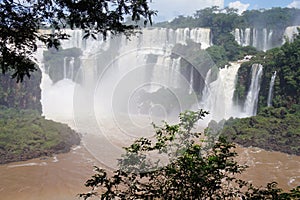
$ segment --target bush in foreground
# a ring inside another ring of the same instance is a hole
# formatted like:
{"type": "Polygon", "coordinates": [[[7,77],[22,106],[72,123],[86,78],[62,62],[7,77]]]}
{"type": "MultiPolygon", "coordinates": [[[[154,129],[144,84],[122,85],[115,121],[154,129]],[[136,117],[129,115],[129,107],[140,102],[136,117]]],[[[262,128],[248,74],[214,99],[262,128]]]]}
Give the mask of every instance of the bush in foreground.
{"type": "Polygon", "coordinates": [[[155,131],[155,135],[154,139],[141,138],[136,141],[130,146],[125,148],[126,152],[119,161],[119,169],[115,171],[110,176],[104,169],[96,168],[97,173],[88,180],[85,185],[92,188],[90,192],[78,195],[85,200],[91,197],[99,197],[99,199],[275,199],[300,199],[300,187],[293,189],[290,193],[285,193],[277,187],[277,183],[270,183],[264,188],[258,188],[247,182],[240,179],[236,178],[236,174],[242,173],[246,167],[238,164],[234,159],[237,155],[233,150],[234,144],[226,142],[225,139],[220,138],[217,143],[209,144],[204,140],[199,139],[201,134],[193,131],[194,126],[197,121],[205,116],[207,112],[201,110],[197,112],[189,111],[180,114],[180,122],[174,125],[170,125],[166,123],[160,127],[154,125],[155,131]],[[150,159],[153,153],[157,155],[164,155],[168,157],[168,164],[162,164],[161,160],[150,159]]]}

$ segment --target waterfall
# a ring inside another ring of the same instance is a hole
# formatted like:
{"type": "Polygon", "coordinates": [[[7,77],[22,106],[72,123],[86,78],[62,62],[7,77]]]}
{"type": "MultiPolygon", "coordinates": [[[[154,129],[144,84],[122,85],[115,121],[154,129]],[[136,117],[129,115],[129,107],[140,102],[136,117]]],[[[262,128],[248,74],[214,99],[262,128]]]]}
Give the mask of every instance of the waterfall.
{"type": "Polygon", "coordinates": [[[253,28],[252,33],[252,46],[254,47],[258,47],[258,36],[257,29],[253,28]]]}
{"type": "Polygon", "coordinates": [[[267,50],[268,42],[268,35],[267,30],[265,27],[263,30],[263,51],[266,51],[267,50]]]}
{"type": "Polygon", "coordinates": [[[282,43],[283,45],[286,41],[285,42],[286,38],[287,38],[289,42],[293,41],[293,38],[295,34],[298,34],[298,28],[300,28],[300,26],[290,26],[286,28],[284,33],[284,37],[282,39],[282,43]]]}
{"type": "Polygon", "coordinates": [[[202,94],[202,101],[203,107],[211,113],[210,118],[218,121],[223,119],[227,119],[230,117],[235,117],[239,116],[239,114],[233,103],[233,97],[235,89],[236,79],[238,70],[240,67],[240,63],[231,63],[231,66],[227,66],[219,70],[217,78],[215,81],[211,82],[212,71],[210,69],[208,72],[205,79],[206,84],[202,94]]]}
{"type": "Polygon", "coordinates": [[[270,49],[274,47],[279,44],[273,44],[273,30],[265,28],[261,29],[253,28],[240,29],[236,28],[233,33],[234,37],[235,35],[235,40],[239,45],[244,46],[248,46],[250,45],[258,49],[259,50],[261,50],[265,51],[270,49]]]}
{"type": "Polygon", "coordinates": [[[248,116],[255,116],[257,111],[258,97],[260,89],[261,75],[262,77],[263,70],[263,66],[260,64],[254,64],[253,63],[251,72],[252,76],[251,79],[251,83],[246,99],[244,106],[244,111],[247,117],[248,116]]]}
{"type": "Polygon", "coordinates": [[[249,46],[250,44],[251,39],[250,41],[251,33],[251,29],[250,28],[246,28],[245,31],[244,37],[245,35],[244,39],[244,43],[243,46],[249,46]]]}
{"type": "Polygon", "coordinates": [[[209,86],[211,82],[211,73],[212,69],[209,69],[209,70],[206,75],[205,80],[205,84],[204,88],[202,92],[202,101],[204,101],[204,97],[210,96],[209,95],[209,86]]]}
{"type": "Polygon", "coordinates": [[[267,105],[269,107],[273,106],[272,105],[273,89],[276,77],[277,72],[275,71],[272,76],[271,78],[269,90],[268,94],[267,105]]]}
{"type": "Polygon", "coordinates": [[[63,70],[64,74],[63,75],[63,79],[67,79],[67,59],[69,58],[65,57],[64,60],[63,70]]]}
{"type": "Polygon", "coordinates": [[[189,90],[189,94],[192,94],[193,90],[194,75],[194,70],[195,69],[191,68],[190,79],[189,83],[190,85],[189,90]]]}
{"type": "Polygon", "coordinates": [[[211,44],[211,40],[210,29],[197,28],[190,30],[190,39],[195,42],[197,43],[201,43],[201,48],[205,49],[209,47],[211,44]]]}
{"type": "Polygon", "coordinates": [[[244,43],[240,40],[242,40],[240,33],[240,29],[236,28],[234,32],[235,40],[239,45],[242,45],[244,43]]]}
{"type": "MultiPolygon", "coordinates": [[[[110,108],[114,98],[121,99],[131,98],[130,95],[138,95],[140,91],[154,92],[161,88],[174,88],[189,92],[193,89],[195,74],[191,74],[191,78],[187,78],[180,66],[181,57],[171,50],[177,44],[181,44],[185,45],[190,40],[202,45],[200,46],[203,50],[211,45],[210,29],[204,28],[196,28],[192,29],[186,28],[175,29],[161,28],[147,28],[141,30],[142,34],[136,34],[128,39],[122,35],[111,38],[109,32],[105,41],[101,35],[97,35],[97,39],[89,38],[83,40],[84,32],[80,30],[75,30],[65,29],[63,31],[71,36],[69,40],[65,40],[61,42],[62,49],[80,48],[82,52],[82,56],[78,58],[71,55],[64,55],[62,66],[54,66],[61,72],[51,74],[51,78],[55,79],[55,82],[51,80],[42,85],[43,95],[42,103],[44,112],[43,113],[47,118],[58,120],[67,113],[66,119],[72,117],[74,107],[76,107],[70,99],[79,96],[78,102],[84,111],[84,106],[93,106],[91,102],[86,102],[84,98],[92,97],[96,99],[100,99],[95,107],[104,109],[106,113],[113,113],[110,108]],[[88,91],[96,94],[87,96],[86,92],[79,92],[79,90],[88,91]],[[149,63],[147,63],[147,56],[155,58],[149,63]],[[67,94],[65,101],[57,100],[64,96],[63,94],[67,94]]],[[[127,105],[119,103],[116,107],[122,107],[122,113],[127,105]]],[[[49,77],[45,69],[45,76],[49,77]]],[[[179,95],[174,93],[175,97],[179,95]]]]}
{"type": "Polygon", "coordinates": [[[69,66],[69,78],[72,80],[74,80],[75,76],[74,78],[74,67],[75,59],[76,58],[72,57],[69,64],[70,68],[69,66]]]}
{"type": "Polygon", "coordinates": [[[273,46],[272,42],[273,34],[273,30],[270,30],[268,34],[268,37],[267,40],[268,38],[267,45],[265,48],[265,51],[272,48],[273,46]]]}
{"type": "Polygon", "coordinates": [[[180,63],[181,57],[176,58],[178,59],[172,59],[171,73],[172,81],[171,85],[172,85],[176,88],[180,85],[181,85],[179,76],[178,76],[180,73],[180,63]]]}

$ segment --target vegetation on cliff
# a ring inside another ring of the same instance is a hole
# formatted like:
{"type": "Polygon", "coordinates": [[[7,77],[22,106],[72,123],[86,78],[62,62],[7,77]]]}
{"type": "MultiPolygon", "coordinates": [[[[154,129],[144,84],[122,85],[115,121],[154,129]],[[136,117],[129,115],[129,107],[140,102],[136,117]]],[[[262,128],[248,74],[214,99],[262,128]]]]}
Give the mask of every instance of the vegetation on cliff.
{"type": "Polygon", "coordinates": [[[227,137],[230,142],[234,142],[242,145],[246,147],[253,146],[261,148],[268,150],[277,151],[283,152],[291,154],[300,155],[300,105],[293,105],[291,109],[287,110],[287,109],[283,107],[279,108],[265,108],[256,116],[251,117],[247,118],[237,119],[230,119],[225,122],[224,127],[220,134],[227,137]]]}
{"type": "Polygon", "coordinates": [[[282,47],[269,50],[265,53],[260,53],[249,62],[244,63],[239,70],[237,83],[235,93],[235,99],[237,99],[236,104],[243,105],[249,88],[251,76],[251,65],[257,63],[263,64],[263,72],[259,96],[258,107],[258,116],[241,119],[230,119],[226,122],[221,134],[226,135],[230,140],[246,146],[254,146],[266,149],[284,152],[292,154],[300,155],[300,150],[299,146],[300,140],[300,79],[300,35],[296,35],[293,42],[286,42],[282,47]],[[274,82],[272,105],[267,105],[268,96],[271,78],[275,71],[277,75],[274,82]]]}
{"type": "Polygon", "coordinates": [[[26,160],[43,156],[49,156],[55,153],[63,153],[68,152],[73,145],[78,145],[80,141],[80,136],[66,125],[49,120],[47,120],[37,112],[32,110],[18,110],[11,108],[0,107],[0,164],[8,163],[9,162],[26,160]]]}
{"type": "Polygon", "coordinates": [[[300,104],[300,87],[299,89],[300,81],[300,35],[296,35],[293,42],[287,42],[281,47],[272,49],[266,52],[262,52],[253,57],[250,62],[243,63],[238,73],[238,77],[234,99],[239,99],[239,104],[243,103],[250,84],[251,75],[251,68],[252,64],[258,63],[263,65],[263,72],[259,97],[259,101],[258,106],[260,110],[267,106],[268,96],[271,78],[275,71],[277,74],[274,84],[273,97],[272,101],[272,105],[277,108],[281,107],[285,107],[289,108],[295,104],[300,104]]]}

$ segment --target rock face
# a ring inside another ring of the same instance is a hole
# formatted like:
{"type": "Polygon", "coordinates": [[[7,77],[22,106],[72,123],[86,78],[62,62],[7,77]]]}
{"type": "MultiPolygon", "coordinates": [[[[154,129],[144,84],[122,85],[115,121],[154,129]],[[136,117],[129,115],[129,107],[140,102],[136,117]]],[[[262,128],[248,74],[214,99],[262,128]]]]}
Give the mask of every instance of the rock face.
{"type": "Polygon", "coordinates": [[[8,74],[3,75],[2,73],[0,76],[0,105],[10,108],[21,109],[27,109],[36,110],[40,113],[42,112],[42,108],[40,100],[41,98],[41,91],[40,87],[41,79],[41,72],[42,71],[38,70],[31,74],[30,78],[25,77],[23,82],[19,83],[16,83],[16,79],[12,79],[10,75],[8,74]]]}

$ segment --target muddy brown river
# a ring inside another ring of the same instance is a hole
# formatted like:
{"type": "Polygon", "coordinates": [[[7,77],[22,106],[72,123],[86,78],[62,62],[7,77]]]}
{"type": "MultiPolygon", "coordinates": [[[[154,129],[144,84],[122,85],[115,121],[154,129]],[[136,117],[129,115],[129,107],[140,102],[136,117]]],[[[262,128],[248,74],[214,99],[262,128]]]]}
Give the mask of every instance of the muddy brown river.
{"type": "MultiPolygon", "coordinates": [[[[20,162],[12,163],[0,166],[0,199],[29,200],[66,200],[79,199],[77,194],[81,192],[86,192],[89,190],[84,187],[84,183],[93,173],[93,165],[101,166],[101,163],[96,160],[82,145],[74,148],[70,153],[57,155],[53,157],[40,159],[35,159],[24,162],[20,162]]],[[[264,185],[268,182],[273,181],[277,181],[281,187],[287,190],[292,188],[300,184],[300,157],[277,152],[269,152],[256,148],[244,148],[238,147],[237,151],[239,154],[239,163],[246,164],[250,167],[242,176],[243,179],[253,182],[256,186],[264,185]]]]}

